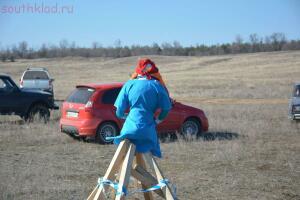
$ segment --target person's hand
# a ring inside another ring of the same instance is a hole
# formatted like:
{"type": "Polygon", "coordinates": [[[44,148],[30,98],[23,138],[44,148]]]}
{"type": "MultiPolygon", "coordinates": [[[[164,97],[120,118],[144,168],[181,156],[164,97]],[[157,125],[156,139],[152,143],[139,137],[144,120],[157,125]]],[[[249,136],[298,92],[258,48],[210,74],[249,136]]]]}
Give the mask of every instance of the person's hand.
{"type": "Polygon", "coordinates": [[[176,103],[176,100],[171,98],[170,98],[172,105],[176,103]]]}
{"type": "Polygon", "coordinates": [[[129,113],[125,113],[122,118],[123,119],[125,120],[127,118],[128,114],[129,113]]]}
{"type": "Polygon", "coordinates": [[[157,125],[161,123],[162,121],[163,120],[155,119],[155,122],[157,125]]]}

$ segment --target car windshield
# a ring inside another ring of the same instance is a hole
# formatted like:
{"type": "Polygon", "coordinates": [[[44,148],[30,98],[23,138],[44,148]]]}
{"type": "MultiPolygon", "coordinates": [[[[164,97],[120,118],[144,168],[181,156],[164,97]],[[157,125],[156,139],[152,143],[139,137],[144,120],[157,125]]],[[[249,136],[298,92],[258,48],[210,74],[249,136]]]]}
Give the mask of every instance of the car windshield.
{"type": "Polygon", "coordinates": [[[91,96],[94,92],[95,90],[90,88],[82,87],[78,87],[80,88],[76,88],[69,96],[66,100],[67,102],[76,103],[86,104],[91,96]]]}
{"type": "Polygon", "coordinates": [[[9,80],[5,79],[0,79],[0,91],[7,91],[11,90],[14,86],[9,80]]]}
{"type": "Polygon", "coordinates": [[[1,79],[0,80],[0,89],[2,89],[6,88],[6,86],[5,82],[1,79]]]}
{"type": "Polygon", "coordinates": [[[296,97],[300,97],[300,85],[296,85],[294,88],[293,96],[296,97]]]}
{"type": "Polygon", "coordinates": [[[49,79],[48,74],[44,71],[26,71],[24,75],[23,80],[33,80],[38,79],[43,80],[47,80],[49,79]]]}

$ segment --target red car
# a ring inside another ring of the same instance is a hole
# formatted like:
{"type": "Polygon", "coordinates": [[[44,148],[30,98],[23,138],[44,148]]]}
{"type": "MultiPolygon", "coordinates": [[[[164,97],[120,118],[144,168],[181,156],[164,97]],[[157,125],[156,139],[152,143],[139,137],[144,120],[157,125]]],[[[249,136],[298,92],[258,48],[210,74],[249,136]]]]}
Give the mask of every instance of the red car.
{"type": "MultiPolygon", "coordinates": [[[[106,140],[106,136],[114,136],[119,134],[125,120],[118,119],[115,114],[115,108],[113,105],[124,83],[117,83],[97,84],[78,85],[76,88],[67,98],[63,103],[60,124],[61,131],[77,137],[87,138],[85,137],[94,137],[97,142],[104,144],[113,142],[110,140],[106,140]]],[[[184,135],[188,134],[193,135],[199,135],[200,133],[208,130],[208,122],[207,118],[202,110],[176,102],[172,100],[173,102],[172,108],[167,117],[162,123],[158,125],[157,129],[159,134],[166,133],[174,133],[177,131],[184,135]]]]}

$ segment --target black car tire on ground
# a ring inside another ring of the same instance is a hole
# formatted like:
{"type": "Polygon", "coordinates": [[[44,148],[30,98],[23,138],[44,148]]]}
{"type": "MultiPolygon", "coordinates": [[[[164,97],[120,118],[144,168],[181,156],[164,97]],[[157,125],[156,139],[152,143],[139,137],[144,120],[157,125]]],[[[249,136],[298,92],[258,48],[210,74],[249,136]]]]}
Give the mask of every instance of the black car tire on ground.
{"type": "Polygon", "coordinates": [[[97,143],[104,144],[112,144],[113,140],[106,140],[106,137],[113,137],[118,135],[118,128],[114,123],[110,122],[103,122],[98,128],[96,134],[95,140],[97,143]]]}
{"type": "Polygon", "coordinates": [[[197,119],[193,118],[189,118],[182,124],[181,129],[181,135],[186,139],[192,138],[196,138],[200,136],[202,132],[202,128],[200,123],[197,119]]]}
{"type": "Polygon", "coordinates": [[[50,114],[49,110],[46,105],[40,104],[36,104],[38,105],[33,105],[30,109],[28,113],[25,117],[25,120],[28,122],[32,122],[38,120],[43,122],[46,123],[48,122],[50,118],[50,114]]]}

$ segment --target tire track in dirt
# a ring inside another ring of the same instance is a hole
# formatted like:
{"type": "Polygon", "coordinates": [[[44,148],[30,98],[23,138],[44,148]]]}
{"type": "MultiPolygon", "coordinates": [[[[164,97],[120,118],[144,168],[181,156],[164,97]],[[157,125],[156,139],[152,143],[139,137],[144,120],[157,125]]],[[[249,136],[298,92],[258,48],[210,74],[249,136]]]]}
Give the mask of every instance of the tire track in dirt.
{"type": "Polygon", "coordinates": [[[266,104],[271,105],[284,104],[288,104],[289,99],[281,99],[277,98],[267,99],[258,98],[254,99],[238,98],[192,98],[185,97],[183,98],[176,98],[176,101],[181,102],[199,103],[204,104],[209,104],[228,105],[261,105],[266,104]]]}

